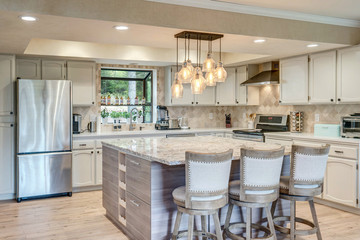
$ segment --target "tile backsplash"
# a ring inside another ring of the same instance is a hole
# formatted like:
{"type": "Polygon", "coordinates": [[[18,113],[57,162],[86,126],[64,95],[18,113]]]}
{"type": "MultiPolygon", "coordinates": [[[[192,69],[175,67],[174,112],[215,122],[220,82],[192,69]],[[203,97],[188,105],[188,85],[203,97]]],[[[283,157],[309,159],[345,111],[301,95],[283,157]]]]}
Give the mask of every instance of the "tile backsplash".
{"type": "MultiPolygon", "coordinates": [[[[315,114],[319,114],[319,123],[329,123],[340,124],[340,116],[356,112],[360,112],[360,104],[305,105],[279,105],[279,86],[277,85],[260,86],[260,106],[248,106],[210,107],[206,106],[172,107],[168,107],[170,117],[176,118],[179,117],[188,117],[190,128],[204,128],[225,127],[225,113],[231,113],[233,127],[246,128],[247,126],[246,114],[254,113],[261,114],[289,114],[290,111],[304,111],[304,132],[313,132],[315,122],[315,114]]],[[[97,101],[96,106],[90,107],[74,107],[74,113],[80,113],[83,117],[83,127],[84,129],[89,121],[91,115],[99,115],[100,111],[100,89],[101,85],[100,72],[100,67],[108,67],[153,69],[157,70],[157,105],[164,105],[165,101],[165,70],[163,67],[143,66],[114,65],[104,64],[97,64],[97,101]]]]}

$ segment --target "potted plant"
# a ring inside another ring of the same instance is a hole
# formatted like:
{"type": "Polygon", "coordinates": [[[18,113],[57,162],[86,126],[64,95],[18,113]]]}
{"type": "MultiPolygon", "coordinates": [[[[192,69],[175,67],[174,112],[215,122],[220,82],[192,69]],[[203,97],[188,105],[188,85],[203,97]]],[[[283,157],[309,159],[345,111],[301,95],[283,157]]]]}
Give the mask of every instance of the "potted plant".
{"type": "Polygon", "coordinates": [[[139,123],[143,123],[143,113],[141,109],[138,113],[138,117],[137,122],[139,123]]]}
{"type": "Polygon", "coordinates": [[[109,113],[105,107],[101,112],[102,123],[105,124],[109,123],[108,122],[108,118],[110,114],[109,113]]]}
{"type": "Polygon", "coordinates": [[[123,112],[123,116],[126,120],[126,123],[129,124],[130,122],[130,114],[127,112],[123,112]]]}
{"type": "Polygon", "coordinates": [[[117,123],[117,119],[119,118],[119,113],[115,111],[113,111],[110,113],[110,117],[113,119],[113,123],[117,123]]]}

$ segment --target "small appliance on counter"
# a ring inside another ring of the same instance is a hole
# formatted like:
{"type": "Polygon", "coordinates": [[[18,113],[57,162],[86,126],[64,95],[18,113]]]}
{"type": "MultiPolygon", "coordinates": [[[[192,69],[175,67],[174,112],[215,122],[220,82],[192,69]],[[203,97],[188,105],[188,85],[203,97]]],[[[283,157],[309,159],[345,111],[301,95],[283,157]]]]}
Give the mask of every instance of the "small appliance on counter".
{"type": "Polygon", "coordinates": [[[243,140],[252,141],[264,142],[265,140],[264,132],[284,132],[289,131],[289,126],[288,115],[256,115],[255,124],[255,128],[257,129],[251,129],[233,130],[234,135],[233,136],[234,139],[239,139],[243,140]]]}
{"type": "Polygon", "coordinates": [[[169,128],[168,128],[169,130],[176,129],[180,129],[179,123],[179,119],[169,119],[169,128]]]}
{"type": "Polygon", "coordinates": [[[160,130],[168,130],[169,128],[169,119],[167,107],[163,106],[157,106],[157,120],[155,125],[155,129],[160,130]]]}
{"type": "Polygon", "coordinates": [[[302,132],[303,130],[303,125],[304,113],[302,112],[297,111],[293,111],[291,112],[290,113],[290,131],[294,133],[298,132],[302,132]]]}
{"type": "Polygon", "coordinates": [[[344,138],[360,138],[360,113],[355,113],[350,115],[341,117],[341,136],[344,138]]]}
{"type": "Polygon", "coordinates": [[[97,120],[96,116],[90,116],[90,121],[87,126],[87,128],[89,132],[93,133],[97,131],[97,120]]]}
{"type": "Polygon", "coordinates": [[[73,114],[73,134],[80,134],[81,132],[81,128],[82,116],[79,114],[73,114]]]}
{"type": "Polygon", "coordinates": [[[314,136],[332,137],[340,137],[340,125],[338,124],[315,124],[314,127],[314,136]]]}

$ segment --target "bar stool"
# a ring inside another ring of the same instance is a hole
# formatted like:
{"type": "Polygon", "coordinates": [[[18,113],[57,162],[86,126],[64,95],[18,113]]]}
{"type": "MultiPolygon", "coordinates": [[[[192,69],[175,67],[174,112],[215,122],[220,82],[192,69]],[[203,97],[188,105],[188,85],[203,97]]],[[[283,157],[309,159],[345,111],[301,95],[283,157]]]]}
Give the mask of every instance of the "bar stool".
{"type": "MultiPolygon", "coordinates": [[[[283,233],[290,234],[291,240],[294,240],[296,235],[306,235],[317,234],[317,239],[320,240],[322,239],[313,200],[314,196],[321,194],[323,190],[323,182],[328,156],[330,146],[328,145],[321,147],[313,147],[293,145],[292,147],[290,172],[290,176],[282,176],[280,180],[280,199],[285,199],[290,201],[290,216],[280,216],[274,217],[274,222],[290,222],[290,228],[288,228],[275,224],[275,229],[283,233]],[[296,201],[308,201],[310,206],[313,222],[305,219],[296,217],[296,201]],[[304,224],[312,228],[308,230],[296,230],[296,222],[304,224]]],[[[276,200],[272,207],[272,214],[273,216],[276,206],[276,200]]]]}
{"type": "Polygon", "coordinates": [[[271,203],[277,199],[279,195],[279,183],[284,155],[284,148],[282,147],[275,150],[258,150],[241,148],[240,164],[241,170],[240,180],[230,182],[229,187],[229,195],[230,201],[225,223],[224,228],[224,236],[234,239],[245,239],[242,237],[233,233],[232,230],[246,227],[246,235],[246,240],[255,239],[257,238],[252,238],[252,228],[265,232],[267,236],[260,239],[276,239],[276,235],[270,210],[271,203]],[[256,224],[252,224],[252,208],[265,208],[270,229],[266,227],[256,224]],[[234,204],[240,207],[246,207],[246,223],[230,223],[231,216],[234,204]]]}
{"type": "Polygon", "coordinates": [[[218,213],[218,209],[224,207],[228,202],[228,186],[233,150],[229,150],[225,152],[216,154],[209,154],[190,152],[186,152],[185,156],[186,156],[185,168],[186,174],[186,186],[182,186],[175,189],[172,194],[178,210],[172,237],[173,240],[187,235],[187,239],[192,239],[194,235],[205,238],[206,237],[222,240],[221,228],[218,213]],[[210,215],[212,215],[214,222],[216,231],[216,235],[206,231],[206,216],[210,215]],[[179,231],[182,216],[184,213],[189,215],[188,220],[188,231],[179,231]],[[195,215],[201,215],[201,231],[194,231],[193,228],[195,215]]]}

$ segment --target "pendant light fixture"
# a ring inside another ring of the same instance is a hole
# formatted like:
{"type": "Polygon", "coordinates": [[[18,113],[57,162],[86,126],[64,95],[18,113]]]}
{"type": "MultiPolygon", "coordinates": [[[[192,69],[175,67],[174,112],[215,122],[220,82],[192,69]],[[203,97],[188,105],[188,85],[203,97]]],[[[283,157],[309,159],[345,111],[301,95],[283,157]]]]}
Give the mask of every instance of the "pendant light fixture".
{"type": "Polygon", "coordinates": [[[178,72],[179,65],[178,62],[178,37],[177,39],[177,50],[176,59],[177,57],[176,66],[176,72],[174,76],[174,80],[171,88],[172,96],[172,98],[182,98],[183,96],[183,86],[180,80],[179,81],[178,72]]]}
{"type": "Polygon", "coordinates": [[[210,41],[208,43],[208,50],[207,57],[204,62],[203,64],[202,71],[208,73],[214,71],[215,69],[216,64],[214,59],[212,57],[212,39],[210,39],[210,41]]]}
{"type": "Polygon", "coordinates": [[[177,38],[177,71],[178,69],[178,38],[184,39],[185,43],[185,58],[180,71],[176,73],[174,77],[174,81],[171,88],[173,98],[178,98],[182,97],[183,93],[183,88],[182,84],[191,83],[191,90],[192,94],[201,94],[207,86],[216,86],[216,82],[223,82],[226,80],[227,74],[223,66],[221,59],[221,39],[224,35],[211,33],[195,32],[186,31],[178,33],[174,36],[177,38]],[[212,41],[216,40],[220,38],[220,60],[216,67],[216,63],[212,55],[212,41]],[[190,59],[190,40],[197,40],[196,58],[196,67],[195,69],[192,62],[190,59]],[[201,41],[203,40],[208,41],[208,52],[206,60],[201,64],[201,41]],[[205,77],[203,76],[203,72],[205,72],[205,77]]]}
{"type": "Polygon", "coordinates": [[[215,74],[216,82],[225,82],[225,81],[227,77],[227,73],[223,66],[223,64],[221,60],[221,54],[222,56],[221,47],[221,37],[220,39],[220,48],[219,57],[219,61],[217,65],[217,68],[215,70],[215,74]]]}

